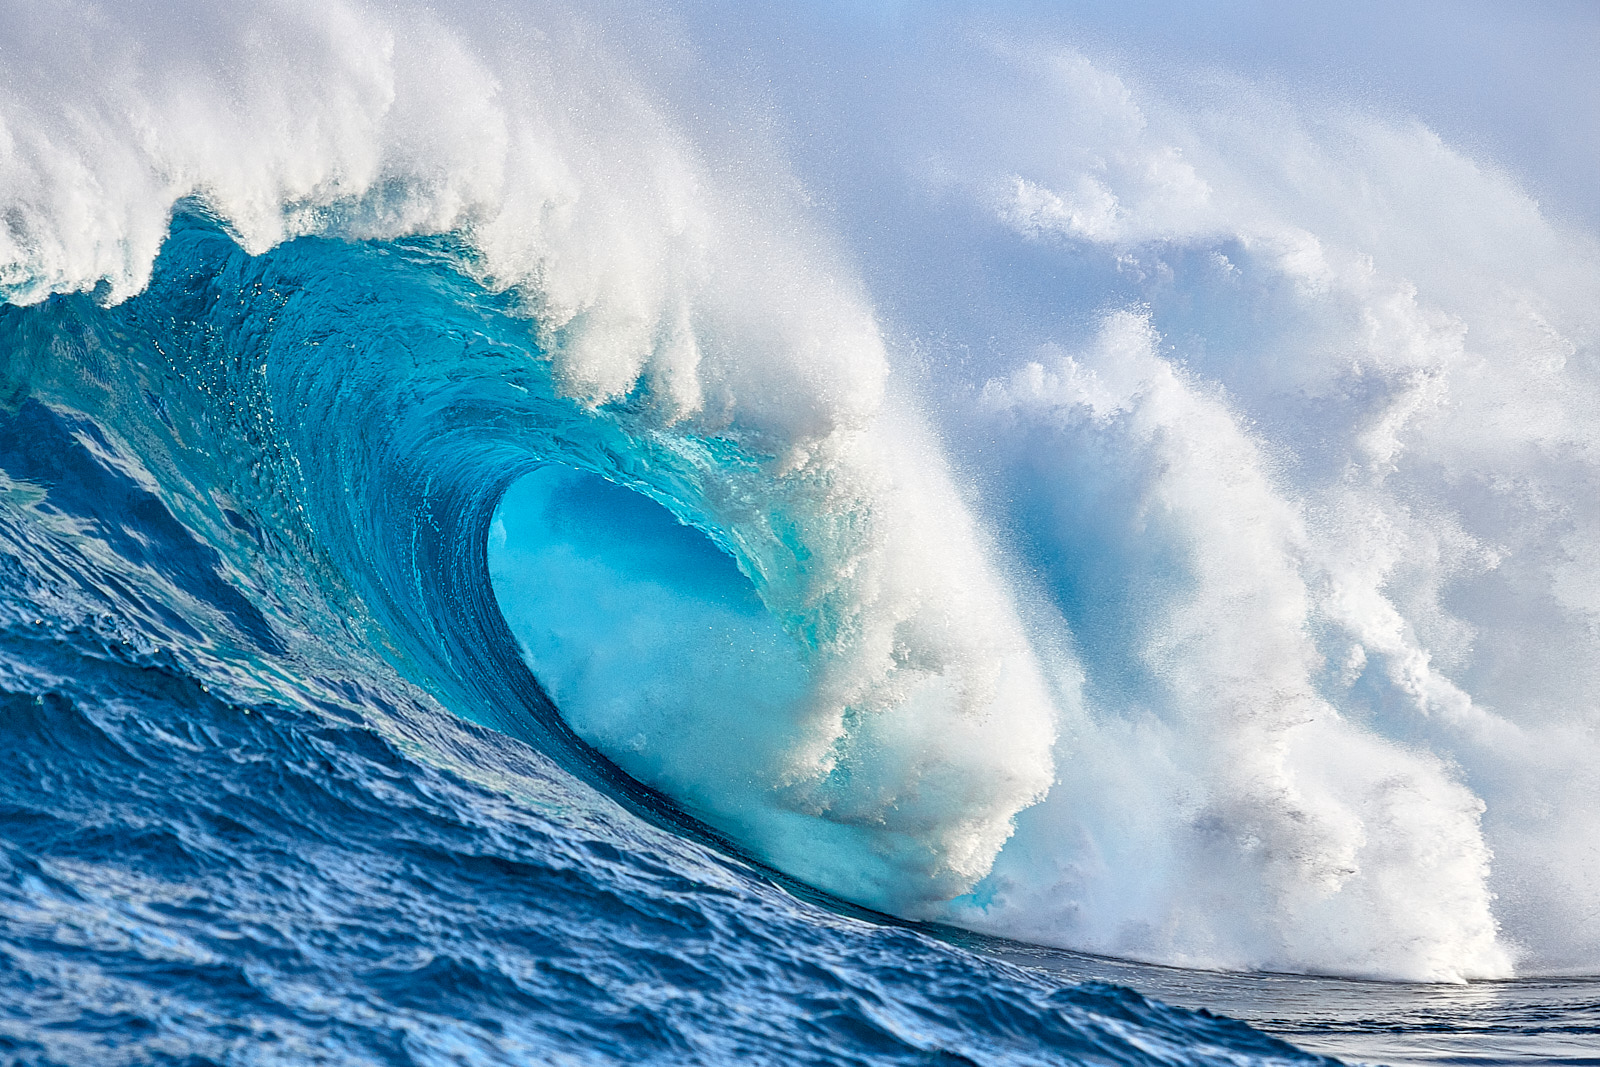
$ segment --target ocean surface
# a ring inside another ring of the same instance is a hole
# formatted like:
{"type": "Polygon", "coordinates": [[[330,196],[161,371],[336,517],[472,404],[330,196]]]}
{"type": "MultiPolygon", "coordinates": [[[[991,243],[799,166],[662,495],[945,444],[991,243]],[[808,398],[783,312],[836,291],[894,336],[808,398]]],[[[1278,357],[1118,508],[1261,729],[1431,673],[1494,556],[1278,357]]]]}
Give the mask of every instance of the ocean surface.
{"type": "MultiPolygon", "coordinates": [[[[0,3],[0,1064],[1027,1064],[1600,1063],[1600,333],[1600,252],[1584,184],[1557,173],[1594,138],[1545,151],[1528,122],[1600,28],[1587,7],[1474,8],[1442,33],[1465,49],[1380,90],[1328,77],[1270,34],[1317,30],[1221,10],[1255,46],[1183,51],[1182,13],[913,5],[403,4],[31,5],[0,3]],[[1547,61],[1485,112],[1418,88],[1543,48],[1547,61]],[[1262,53],[1307,65],[1300,79],[1261,66],[1262,53]]],[[[1439,13],[1409,0],[1330,43],[1375,80],[1412,53],[1354,31],[1439,13]]]]}

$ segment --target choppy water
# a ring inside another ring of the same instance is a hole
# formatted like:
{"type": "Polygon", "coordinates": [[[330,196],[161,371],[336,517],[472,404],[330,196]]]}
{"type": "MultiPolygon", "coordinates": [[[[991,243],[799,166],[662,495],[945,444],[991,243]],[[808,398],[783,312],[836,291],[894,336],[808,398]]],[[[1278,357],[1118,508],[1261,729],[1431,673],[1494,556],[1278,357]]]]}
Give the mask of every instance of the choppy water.
{"type": "Polygon", "coordinates": [[[11,628],[6,632],[3,939],[1,1051],[7,1063],[986,1063],[1311,1062],[1235,1022],[1164,1007],[1118,987],[1076,987],[954,949],[917,932],[855,921],[798,901],[741,865],[637,818],[524,745],[460,723],[435,708],[390,704],[382,691],[329,682],[316,708],[228,703],[164,659],[110,654],[104,642],[11,628]]]}
{"type": "Polygon", "coordinates": [[[1056,977],[1129,986],[1169,1004],[1198,1008],[1240,1019],[1297,1047],[1348,1062],[1398,1065],[1467,1064],[1594,1064],[1600,1051],[1600,983],[1586,978],[1532,978],[1457,986],[1452,985],[1364,982],[1287,974],[1228,974],[1154,967],[1019,946],[989,944],[978,946],[1018,965],[1041,969],[1056,977]]]}

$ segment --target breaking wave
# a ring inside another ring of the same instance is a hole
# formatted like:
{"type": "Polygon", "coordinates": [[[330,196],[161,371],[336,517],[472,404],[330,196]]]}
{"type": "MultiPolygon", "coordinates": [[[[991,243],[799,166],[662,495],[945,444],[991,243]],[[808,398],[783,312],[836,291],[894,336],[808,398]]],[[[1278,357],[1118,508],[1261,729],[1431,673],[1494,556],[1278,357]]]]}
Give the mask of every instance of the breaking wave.
{"type": "MultiPolygon", "coordinates": [[[[190,648],[214,683],[257,694],[331,660],[394,673],[463,717],[534,743],[584,779],[833,898],[903,917],[1144,961],[1445,981],[1600,967],[1600,676],[1600,428],[1595,421],[1600,263],[1593,240],[1549,220],[1509,177],[1454,150],[1425,128],[1231,85],[1190,96],[1076,50],[961,23],[912,38],[863,77],[891,86],[896,106],[862,105],[851,172],[693,78],[709,57],[659,12],[610,22],[558,7],[465,15],[285,3],[245,12],[176,7],[130,24],[99,4],[52,11],[10,4],[0,94],[0,285],[7,388],[0,459],[14,523],[73,545],[101,586],[120,588],[134,645],[190,648]]],[[[41,562],[7,586],[15,625],[44,610],[41,562]]],[[[92,626],[96,610],[68,598],[48,609],[61,626],[92,626]]]]}

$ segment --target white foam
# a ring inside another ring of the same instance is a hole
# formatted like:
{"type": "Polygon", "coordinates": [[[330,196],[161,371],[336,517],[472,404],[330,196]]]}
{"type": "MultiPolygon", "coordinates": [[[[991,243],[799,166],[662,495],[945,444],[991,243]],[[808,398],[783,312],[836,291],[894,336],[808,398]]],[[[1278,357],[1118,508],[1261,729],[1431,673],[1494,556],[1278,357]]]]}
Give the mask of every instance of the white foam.
{"type": "MultiPolygon", "coordinates": [[[[1016,190],[995,212],[1026,240],[1090,241],[1152,278],[1167,300],[1255,303],[1255,321],[1210,329],[1201,346],[1178,339],[1159,362],[1126,339],[1134,320],[1113,315],[1081,363],[1067,358],[1053,387],[1034,370],[992,382],[988,394],[1013,418],[1074,427],[1067,440],[1101,452],[1088,478],[1114,478],[1177,529],[1139,529],[1137,541],[1180,542],[1182,579],[1162,598],[1131,607],[1127,624],[1158,628],[1139,665],[1185,709],[1249,708],[1248,723],[1225,731],[1266,762],[1241,777],[1253,800],[1224,820],[1225,838],[1294,855],[1296,893],[1348,879],[1327,901],[1361,937],[1337,946],[1307,900],[1246,906],[1208,952],[1242,951],[1236,962],[1431,978],[1503,975],[1515,954],[1527,970],[1595,967],[1600,943],[1581,882],[1594,883],[1594,749],[1574,733],[1594,726],[1591,672],[1599,648],[1587,580],[1599,428],[1582,397],[1593,395],[1600,261],[1590,240],[1560,232],[1504,177],[1450,150],[1428,131],[1336,111],[1304,112],[1246,91],[1221,113],[1138,115],[1114,139],[1130,178],[1105,186],[1120,208],[1115,228],[1094,229],[1055,204],[1050,188],[1078,188],[1072,165],[1046,178],[997,172],[987,189],[1016,190]],[[1169,455],[1145,469],[1108,456],[1147,413],[1169,455]],[[1298,836],[1276,847],[1252,807],[1268,797],[1298,836]],[[1219,279],[1193,267],[1167,268],[1187,249],[1213,249],[1219,279]],[[1163,418],[1153,413],[1195,391],[1212,399],[1163,418]],[[1289,798],[1311,780],[1331,809],[1289,798]],[[1194,168],[1180,179],[1158,179],[1178,154],[1194,168]],[[1223,444],[1251,425],[1257,452],[1223,444]],[[1137,386],[1106,386],[1107,367],[1137,386]],[[1257,931],[1261,915],[1289,926],[1257,931]]],[[[1187,885],[1123,924],[1162,929],[1161,908],[1190,909],[1187,885]]],[[[1181,836],[1218,829],[1202,816],[1161,830],[1181,836]]],[[[1060,493],[1077,493],[1085,472],[1067,463],[1060,493]]],[[[1094,935],[1121,952],[1114,924],[1102,919],[1094,935]]],[[[1232,787],[1210,781],[1192,796],[1225,796],[1232,787]]],[[[1181,954],[1185,934],[1151,942],[1181,954]]],[[[1202,937],[1209,923],[1184,919],[1181,928],[1202,937]]]]}
{"type": "MultiPolygon", "coordinates": [[[[1034,492],[1047,501],[1039,536],[1078,546],[1094,536],[1138,546],[1130,555],[1160,575],[1139,575],[1140,594],[1091,617],[1119,628],[1139,684],[1101,687],[1091,704],[1113,720],[1079,724],[1076,751],[1061,758],[1062,783],[1024,825],[979,898],[957,902],[953,914],[966,924],[1116,954],[1249,968],[1323,968],[1433,980],[1503,976],[1511,960],[1497,940],[1486,881],[1490,857],[1478,830],[1482,804],[1434,758],[1387,743],[1348,721],[1318,688],[1321,661],[1312,633],[1312,595],[1302,574],[1309,538],[1299,511],[1276,492],[1260,449],[1218,396],[1163,361],[1147,319],[1125,312],[1109,316],[1094,347],[1077,357],[1060,353],[990,384],[983,395],[1034,492]],[[1083,489],[1097,480],[1123,499],[1084,505],[1083,489]],[[1359,928],[1372,938],[1351,944],[1330,932],[1359,928]]],[[[1090,678],[1104,658],[1089,654],[1090,678]]]]}

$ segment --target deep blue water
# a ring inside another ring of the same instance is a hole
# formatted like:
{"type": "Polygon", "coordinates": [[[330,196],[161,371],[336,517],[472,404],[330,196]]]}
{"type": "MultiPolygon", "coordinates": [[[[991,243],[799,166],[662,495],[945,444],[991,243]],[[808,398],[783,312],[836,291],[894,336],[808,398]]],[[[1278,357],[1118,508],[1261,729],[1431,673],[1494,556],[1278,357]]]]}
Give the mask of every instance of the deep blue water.
{"type": "Polygon", "coordinates": [[[556,397],[509,302],[470,282],[464,253],[443,240],[364,244],[305,238],[251,258],[201,211],[180,214],[145,292],[111,308],[83,294],[0,312],[0,1062],[24,1064],[895,1063],[1312,1063],[1311,1058],[1234,1020],[1163,1005],[1121,986],[1067,978],[826,900],[782,879],[624,775],[572,735],[528,671],[496,609],[483,553],[489,519],[507,484],[549,461],[614,478],[650,469],[651,444],[556,397]]]}

